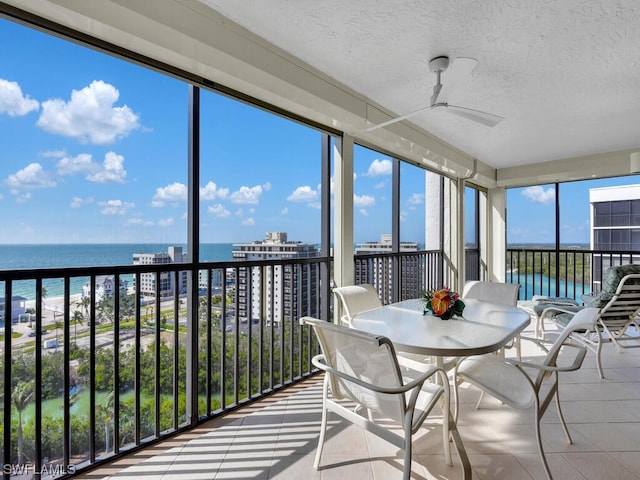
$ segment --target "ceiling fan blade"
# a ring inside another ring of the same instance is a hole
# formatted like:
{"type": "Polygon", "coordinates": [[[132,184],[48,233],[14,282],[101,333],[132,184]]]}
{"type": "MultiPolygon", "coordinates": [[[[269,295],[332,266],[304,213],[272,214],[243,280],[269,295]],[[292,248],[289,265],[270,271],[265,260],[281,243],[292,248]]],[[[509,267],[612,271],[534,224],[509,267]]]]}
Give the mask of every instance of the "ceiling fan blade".
{"type": "Polygon", "coordinates": [[[471,74],[478,62],[475,59],[463,57],[457,57],[452,63],[447,70],[443,73],[442,86],[439,93],[432,103],[437,103],[446,102],[450,93],[456,89],[458,85],[459,85],[470,78],[471,74]]]}
{"type": "Polygon", "coordinates": [[[457,106],[453,105],[447,105],[446,107],[450,112],[460,116],[483,124],[487,126],[492,127],[496,126],[504,118],[499,116],[485,112],[464,107],[457,106]]]}
{"type": "Polygon", "coordinates": [[[420,114],[430,109],[432,107],[428,106],[401,116],[392,119],[370,127],[363,130],[369,132],[397,122],[401,121],[420,114]]]}

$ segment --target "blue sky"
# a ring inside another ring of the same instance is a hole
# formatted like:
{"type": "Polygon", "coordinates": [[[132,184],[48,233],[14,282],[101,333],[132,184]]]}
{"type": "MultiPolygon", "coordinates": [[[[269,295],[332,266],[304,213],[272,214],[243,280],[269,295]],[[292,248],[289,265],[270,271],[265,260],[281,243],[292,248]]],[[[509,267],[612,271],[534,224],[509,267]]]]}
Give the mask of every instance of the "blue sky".
{"type": "MultiPolygon", "coordinates": [[[[0,44],[4,45],[0,73],[0,205],[7,228],[0,229],[0,243],[182,243],[186,242],[187,124],[188,87],[184,82],[10,22],[0,19],[0,44]]],[[[201,236],[203,242],[246,242],[262,239],[267,231],[288,231],[289,239],[315,243],[320,241],[320,132],[228,98],[202,90],[201,151],[201,236]]],[[[354,198],[355,242],[377,240],[381,234],[391,232],[391,160],[378,153],[358,146],[355,153],[354,198]]],[[[513,190],[508,193],[509,242],[553,242],[553,187],[513,190]]],[[[405,163],[401,169],[401,240],[424,242],[425,185],[422,171],[405,163]]],[[[562,187],[562,204],[571,205],[563,221],[563,242],[588,242],[588,188],[587,184],[562,187]]],[[[588,186],[630,183],[628,178],[588,186]]]]}

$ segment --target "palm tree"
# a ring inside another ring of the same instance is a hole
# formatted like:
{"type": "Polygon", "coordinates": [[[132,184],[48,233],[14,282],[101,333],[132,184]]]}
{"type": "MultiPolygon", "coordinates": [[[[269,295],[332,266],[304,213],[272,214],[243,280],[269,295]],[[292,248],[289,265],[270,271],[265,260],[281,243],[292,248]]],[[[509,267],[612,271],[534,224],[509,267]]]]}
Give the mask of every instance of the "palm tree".
{"type": "Polygon", "coordinates": [[[22,413],[29,403],[34,393],[34,387],[33,382],[27,382],[21,381],[15,387],[12,394],[12,400],[15,407],[18,412],[18,436],[17,440],[18,452],[18,464],[22,464],[23,450],[23,436],[22,417],[22,413]]]}
{"type": "Polygon", "coordinates": [[[76,306],[82,307],[84,317],[83,318],[83,319],[87,319],[89,315],[89,308],[91,301],[90,297],[88,296],[82,296],[81,299],[76,302],[76,306]]]}
{"type": "Polygon", "coordinates": [[[77,325],[78,323],[82,324],[82,321],[84,318],[82,314],[79,310],[75,310],[73,314],[72,321],[73,319],[74,325],[74,342],[77,342],[77,325]]]}

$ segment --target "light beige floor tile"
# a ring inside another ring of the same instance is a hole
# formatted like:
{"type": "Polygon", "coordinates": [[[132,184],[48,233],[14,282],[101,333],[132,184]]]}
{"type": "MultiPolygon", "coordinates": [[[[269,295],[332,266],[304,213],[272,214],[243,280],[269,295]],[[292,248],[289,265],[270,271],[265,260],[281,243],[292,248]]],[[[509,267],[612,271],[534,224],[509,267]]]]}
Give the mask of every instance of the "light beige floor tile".
{"type": "Polygon", "coordinates": [[[320,464],[320,471],[322,480],[345,480],[366,479],[373,478],[373,473],[368,455],[358,456],[334,454],[326,455],[323,454],[320,464]]]}
{"type": "Polygon", "coordinates": [[[513,479],[524,480],[530,480],[532,478],[524,467],[512,455],[500,454],[492,454],[490,455],[471,455],[470,460],[473,467],[474,479],[485,480],[513,479]]]}
{"type": "Polygon", "coordinates": [[[600,453],[576,453],[562,455],[588,480],[603,480],[607,479],[626,480],[638,480],[637,473],[631,471],[608,454],[600,453]]]}

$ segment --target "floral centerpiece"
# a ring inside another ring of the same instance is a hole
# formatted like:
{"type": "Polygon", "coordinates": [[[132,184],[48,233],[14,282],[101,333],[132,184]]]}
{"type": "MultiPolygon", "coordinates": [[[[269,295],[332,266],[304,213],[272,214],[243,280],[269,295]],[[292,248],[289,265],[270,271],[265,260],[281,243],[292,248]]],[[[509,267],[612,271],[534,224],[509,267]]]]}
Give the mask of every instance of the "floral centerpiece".
{"type": "Polygon", "coordinates": [[[423,294],[422,299],[424,303],[423,315],[431,314],[439,317],[444,320],[448,320],[453,316],[462,316],[465,305],[458,294],[445,287],[441,289],[437,290],[428,291],[423,294]]]}

